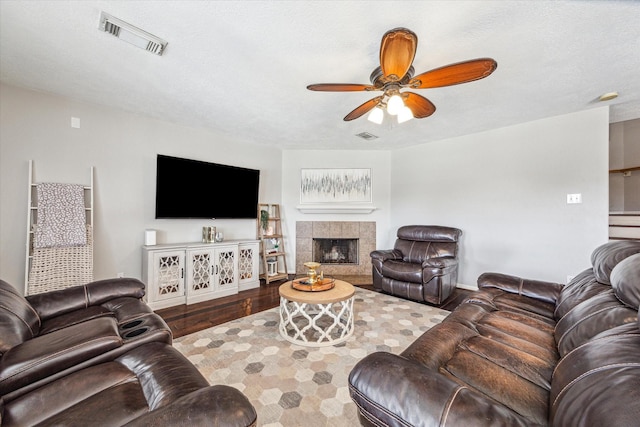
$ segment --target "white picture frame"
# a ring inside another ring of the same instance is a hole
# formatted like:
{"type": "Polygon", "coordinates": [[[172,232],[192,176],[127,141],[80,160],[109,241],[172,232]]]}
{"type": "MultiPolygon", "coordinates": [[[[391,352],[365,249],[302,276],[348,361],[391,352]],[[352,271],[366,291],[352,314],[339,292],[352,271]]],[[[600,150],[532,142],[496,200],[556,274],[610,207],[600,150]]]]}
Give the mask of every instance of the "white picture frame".
{"type": "Polygon", "coordinates": [[[372,177],[370,168],[311,168],[309,169],[301,169],[300,186],[300,204],[337,203],[372,203],[372,177]]]}

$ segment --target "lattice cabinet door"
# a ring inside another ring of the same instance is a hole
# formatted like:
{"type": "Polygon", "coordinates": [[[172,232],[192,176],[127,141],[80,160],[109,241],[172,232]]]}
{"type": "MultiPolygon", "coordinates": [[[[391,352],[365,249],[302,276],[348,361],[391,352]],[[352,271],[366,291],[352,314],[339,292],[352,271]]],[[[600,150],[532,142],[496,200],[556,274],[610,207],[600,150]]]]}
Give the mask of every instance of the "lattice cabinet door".
{"type": "Polygon", "coordinates": [[[244,290],[254,288],[259,286],[259,265],[260,259],[259,246],[259,242],[247,242],[239,244],[238,266],[239,280],[239,290],[244,290]]]}
{"type": "Polygon", "coordinates": [[[172,251],[170,252],[159,252],[153,254],[153,263],[154,267],[153,272],[154,279],[149,291],[153,293],[153,299],[156,301],[166,300],[178,297],[184,297],[184,251],[172,251]]]}
{"type": "Polygon", "coordinates": [[[215,255],[213,250],[208,249],[206,250],[191,250],[187,251],[187,279],[186,283],[187,291],[187,303],[190,303],[200,295],[205,295],[213,292],[215,283],[214,268],[215,255]]]}
{"type": "Polygon", "coordinates": [[[238,246],[229,246],[227,247],[219,247],[215,249],[215,261],[216,263],[214,268],[216,288],[217,291],[229,291],[236,292],[238,287],[238,266],[237,262],[238,258],[238,246]]]}

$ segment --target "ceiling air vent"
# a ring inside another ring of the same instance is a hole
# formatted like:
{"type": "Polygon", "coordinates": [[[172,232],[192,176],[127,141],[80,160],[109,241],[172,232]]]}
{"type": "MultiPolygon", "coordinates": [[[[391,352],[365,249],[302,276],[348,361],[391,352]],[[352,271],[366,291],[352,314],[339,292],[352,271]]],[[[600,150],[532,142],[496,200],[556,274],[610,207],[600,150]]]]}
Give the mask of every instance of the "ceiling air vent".
{"type": "Polygon", "coordinates": [[[368,140],[372,140],[378,138],[378,136],[371,134],[367,132],[362,132],[358,134],[355,135],[363,139],[368,140]]]}
{"type": "Polygon", "coordinates": [[[100,13],[99,29],[108,33],[120,39],[157,55],[162,55],[167,44],[167,42],[145,31],[127,23],[104,12],[100,13]]]}

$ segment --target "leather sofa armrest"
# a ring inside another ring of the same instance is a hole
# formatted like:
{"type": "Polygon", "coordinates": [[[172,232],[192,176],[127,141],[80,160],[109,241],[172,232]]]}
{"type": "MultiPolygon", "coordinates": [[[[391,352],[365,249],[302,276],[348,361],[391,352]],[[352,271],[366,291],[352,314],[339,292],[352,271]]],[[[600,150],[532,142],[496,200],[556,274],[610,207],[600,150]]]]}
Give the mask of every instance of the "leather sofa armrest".
{"type": "Polygon", "coordinates": [[[558,283],[526,279],[515,276],[491,272],[481,274],[478,278],[477,283],[479,288],[495,288],[507,292],[529,297],[538,300],[555,304],[564,285],[558,283]]]}
{"type": "Polygon", "coordinates": [[[362,416],[374,425],[398,426],[403,425],[471,425],[473,420],[491,420],[496,425],[523,426],[522,417],[500,404],[479,394],[441,374],[422,365],[398,355],[384,352],[377,352],[369,355],[356,364],[349,376],[349,391],[362,416]]]}
{"type": "Polygon", "coordinates": [[[449,267],[454,267],[458,265],[458,259],[453,257],[436,257],[427,259],[422,262],[422,268],[424,269],[426,268],[431,269],[436,268],[445,269],[449,267]]]}
{"type": "Polygon", "coordinates": [[[0,396],[9,392],[52,375],[121,346],[122,340],[118,332],[117,324],[113,318],[97,318],[43,335],[38,336],[12,348],[1,356],[0,363],[0,396]]]}
{"type": "Polygon", "coordinates": [[[153,426],[176,426],[180,425],[199,426],[217,426],[242,427],[255,426],[257,422],[257,415],[254,407],[242,393],[233,387],[222,385],[214,385],[194,391],[180,398],[169,404],[152,411],[130,422],[126,426],[131,427],[138,426],[142,427],[153,426]]]}
{"type": "Polygon", "coordinates": [[[83,309],[89,306],[98,305],[110,300],[123,297],[132,297],[140,300],[145,295],[145,287],[144,283],[137,279],[131,278],[116,278],[91,282],[85,285],[72,287],[56,291],[47,292],[25,297],[43,320],[76,310],[83,309]]]}
{"type": "Polygon", "coordinates": [[[394,249],[388,250],[376,250],[370,253],[371,258],[374,260],[382,261],[398,259],[403,259],[402,253],[398,250],[394,249]]]}

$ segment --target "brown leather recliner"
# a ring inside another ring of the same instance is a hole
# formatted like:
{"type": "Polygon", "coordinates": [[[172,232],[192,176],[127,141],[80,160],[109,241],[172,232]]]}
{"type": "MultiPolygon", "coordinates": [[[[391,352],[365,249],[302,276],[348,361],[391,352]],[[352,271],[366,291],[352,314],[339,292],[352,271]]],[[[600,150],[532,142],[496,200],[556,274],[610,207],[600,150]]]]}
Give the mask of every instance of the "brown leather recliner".
{"type": "Polygon", "coordinates": [[[210,385],[194,365],[171,345],[172,339],[171,331],[162,318],[140,299],[144,296],[144,284],[136,279],[120,278],[97,281],[83,285],[24,297],[7,282],[0,280],[0,424],[4,427],[40,425],[73,426],[102,425],[117,426],[173,426],[178,425],[203,426],[256,427],[257,414],[250,401],[237,389],[224,385],[210,385]]]}
{"type": "Polygon", "coordinates": [[[171,344],[172,340],[171,331],[162,318],[156,314],[142,300],[145,287],[140,280],[129,278],[98,280],[84,285],[23,297],[13,286],[0,279],[0,393],[6,402],[22,394],[79,369],[84,365],[96,364],[104,360],[110,359],[144,343],[156,341],[171,344]]]}
{"type": "Polygon", "coordinates": [[[398,228],[397,238],[393,250],[378,250],[371,252],[373,277],[373,285],[376,289],[402,298],[439,305],[452,293],[457,284],[458,258],[458,241],[462,233],[460,229],[441,226],[419,225],[409,225],[398,228]]]}

